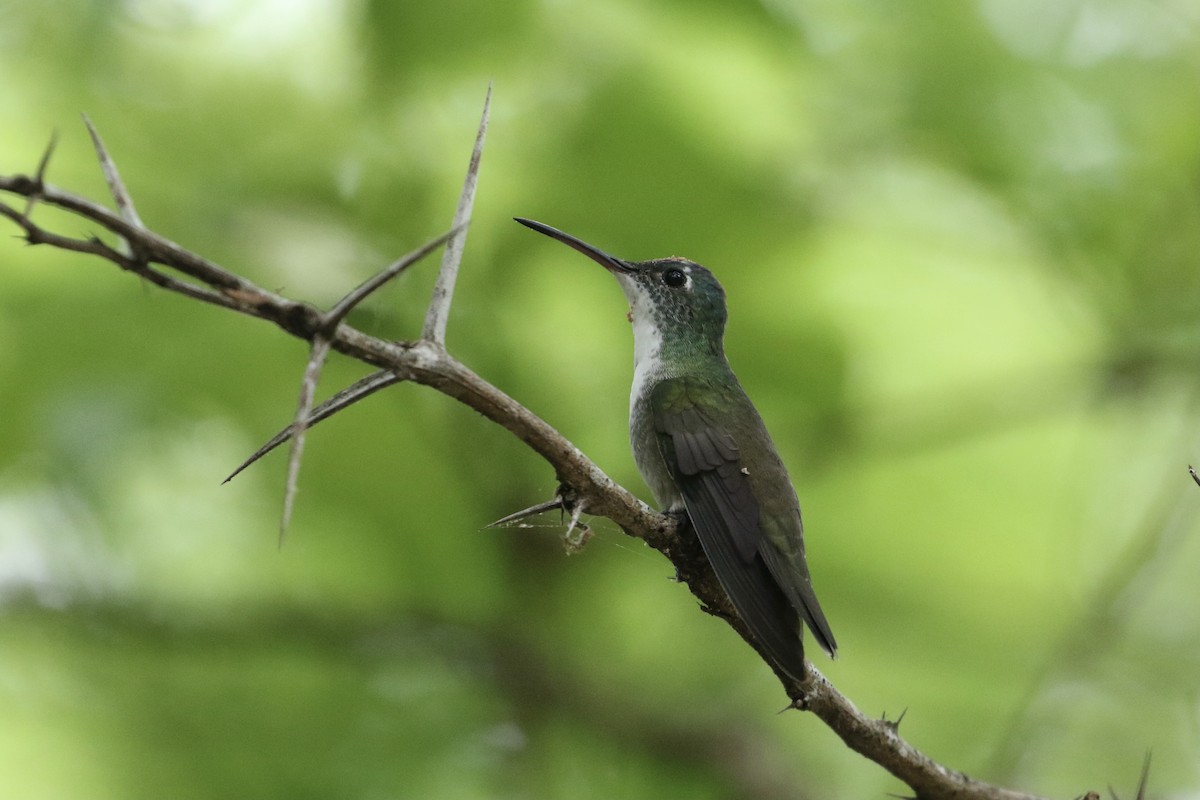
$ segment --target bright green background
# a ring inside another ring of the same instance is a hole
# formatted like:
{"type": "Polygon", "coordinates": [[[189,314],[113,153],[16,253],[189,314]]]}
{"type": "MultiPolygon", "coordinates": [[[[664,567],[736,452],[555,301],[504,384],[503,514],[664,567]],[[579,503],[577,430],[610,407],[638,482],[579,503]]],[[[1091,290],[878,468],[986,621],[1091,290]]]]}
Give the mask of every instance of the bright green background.
{"type": "MultiPolygon", "coordinates": [[[[61,133],[49,180],[101,200],[105,191],[78,113],[89,112],[107,141],[150,227],[288,297],[323,304],[449,224],[488,80],[495,80],[492,124],[449,339],[458,356],[558,427],[615,477],[646,496],[624,438],[631,346],[620,293],[601,269],[509,221],[516,214],[545,220],[629,259],[684,254],[714,268],[730,293],[729,355],[791,467],[806,513],[814,578],[842,648],[838,662],[816,662],[866,713],[906,714],[901,732],[938,761],[988,780],[1066,798],[1110,784],[1129,796],[1146,748],[1153,748],[1157,797],[1200,792],[1200,492],[1184,469],[1200,456],[1200,52],[1194,3],[834,0],[746,3],[620,0],[6,2],[0,8],[0,173],[31,172],[53,129],[61,133]]],[[[583,555],[564,557],[556,515],[529,529],[483,530],[489,520],[551,496],[553,472],[505,433],[428,389],[403,385],[322,426],[311,436],[288,544],[275,547],[284,463],[278,454],[226,487],[219,480],[292,414],[306,348],[270,326],[160,292],[93,259],[23,246],[6,223],[0,246],[0,772],[9,798],[851,798],[904,790],[807,715],[775,713],[785,701],[770,673],[725,626],[699,612],[664,560],[603,521],[583,555]]],[[[436,265],[431,260],[384,292],[352,321],[395,339],[416,334],[436,265]]],[[[335,358],[321,386],[327,395],[365,371],[335,358]]],[[[37,219],[75,236],[93,228],[42,208],[37,219]]]]}

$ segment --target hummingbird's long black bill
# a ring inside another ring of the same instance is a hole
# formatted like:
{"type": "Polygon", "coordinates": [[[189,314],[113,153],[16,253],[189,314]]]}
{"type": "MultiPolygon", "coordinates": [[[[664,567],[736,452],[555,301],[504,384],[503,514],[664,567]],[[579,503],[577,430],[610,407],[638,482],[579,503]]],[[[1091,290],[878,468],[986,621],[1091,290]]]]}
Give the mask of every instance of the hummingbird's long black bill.
{"type": "Polygon", "coordinates": [[[553,227],[536,221],[525,218],[516,217],[513,219],[521,224],[558,241],[582,253],[611,271],[625,273],[634,272],[635,268],[628,262],[610,255],[599,249],[579,239],[553,227]]]}

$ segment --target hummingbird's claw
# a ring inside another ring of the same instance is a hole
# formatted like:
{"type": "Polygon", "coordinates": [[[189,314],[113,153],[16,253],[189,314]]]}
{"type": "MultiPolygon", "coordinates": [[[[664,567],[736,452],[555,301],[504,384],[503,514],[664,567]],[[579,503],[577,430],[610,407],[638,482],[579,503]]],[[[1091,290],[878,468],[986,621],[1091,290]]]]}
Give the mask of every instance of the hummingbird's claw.
{"type": "Polygon", "coordinates": [[[678,529],[681,530],[686,526],[690,524],[690,518],[686,509],[681,508],[679,509],[670,509],[660,512],[665,516],[669,517],[675,522],[678,529]]]}

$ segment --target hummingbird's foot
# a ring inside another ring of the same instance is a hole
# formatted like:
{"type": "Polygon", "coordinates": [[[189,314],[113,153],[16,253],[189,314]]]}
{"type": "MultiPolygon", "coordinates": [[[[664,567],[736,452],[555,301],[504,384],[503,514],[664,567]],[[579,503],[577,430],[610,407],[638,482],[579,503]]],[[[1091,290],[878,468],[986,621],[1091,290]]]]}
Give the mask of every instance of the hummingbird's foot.
{"type": "Polygon", "coordinates": [[[690,524],[690,518],[685,508],[680,508],[676,509],[668,509],[661,512],[675,521],[676,525],[681,528],[686,525],[690,524]]]}

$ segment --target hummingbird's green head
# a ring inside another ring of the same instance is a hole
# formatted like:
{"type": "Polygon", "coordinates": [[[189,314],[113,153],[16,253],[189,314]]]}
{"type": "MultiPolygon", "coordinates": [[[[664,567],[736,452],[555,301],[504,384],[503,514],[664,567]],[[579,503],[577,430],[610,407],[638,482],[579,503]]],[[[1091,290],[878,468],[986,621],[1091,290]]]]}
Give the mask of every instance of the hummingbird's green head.
{"type": "Polygon", "coordinates": [[[525,218],[515,218],[522,224],[572,247],[608,269],[618,280],[630,304],[630,320],[634,326],[636,347],[646,355],[657,357],[664,346],[680,355],[692,350],[718,356],[722,354],[722,339],[727,316],[724,290],[713,274],[705,267],[684,258],[674,257],[638,262],[619,259],[555,228],[525,218]]]}

